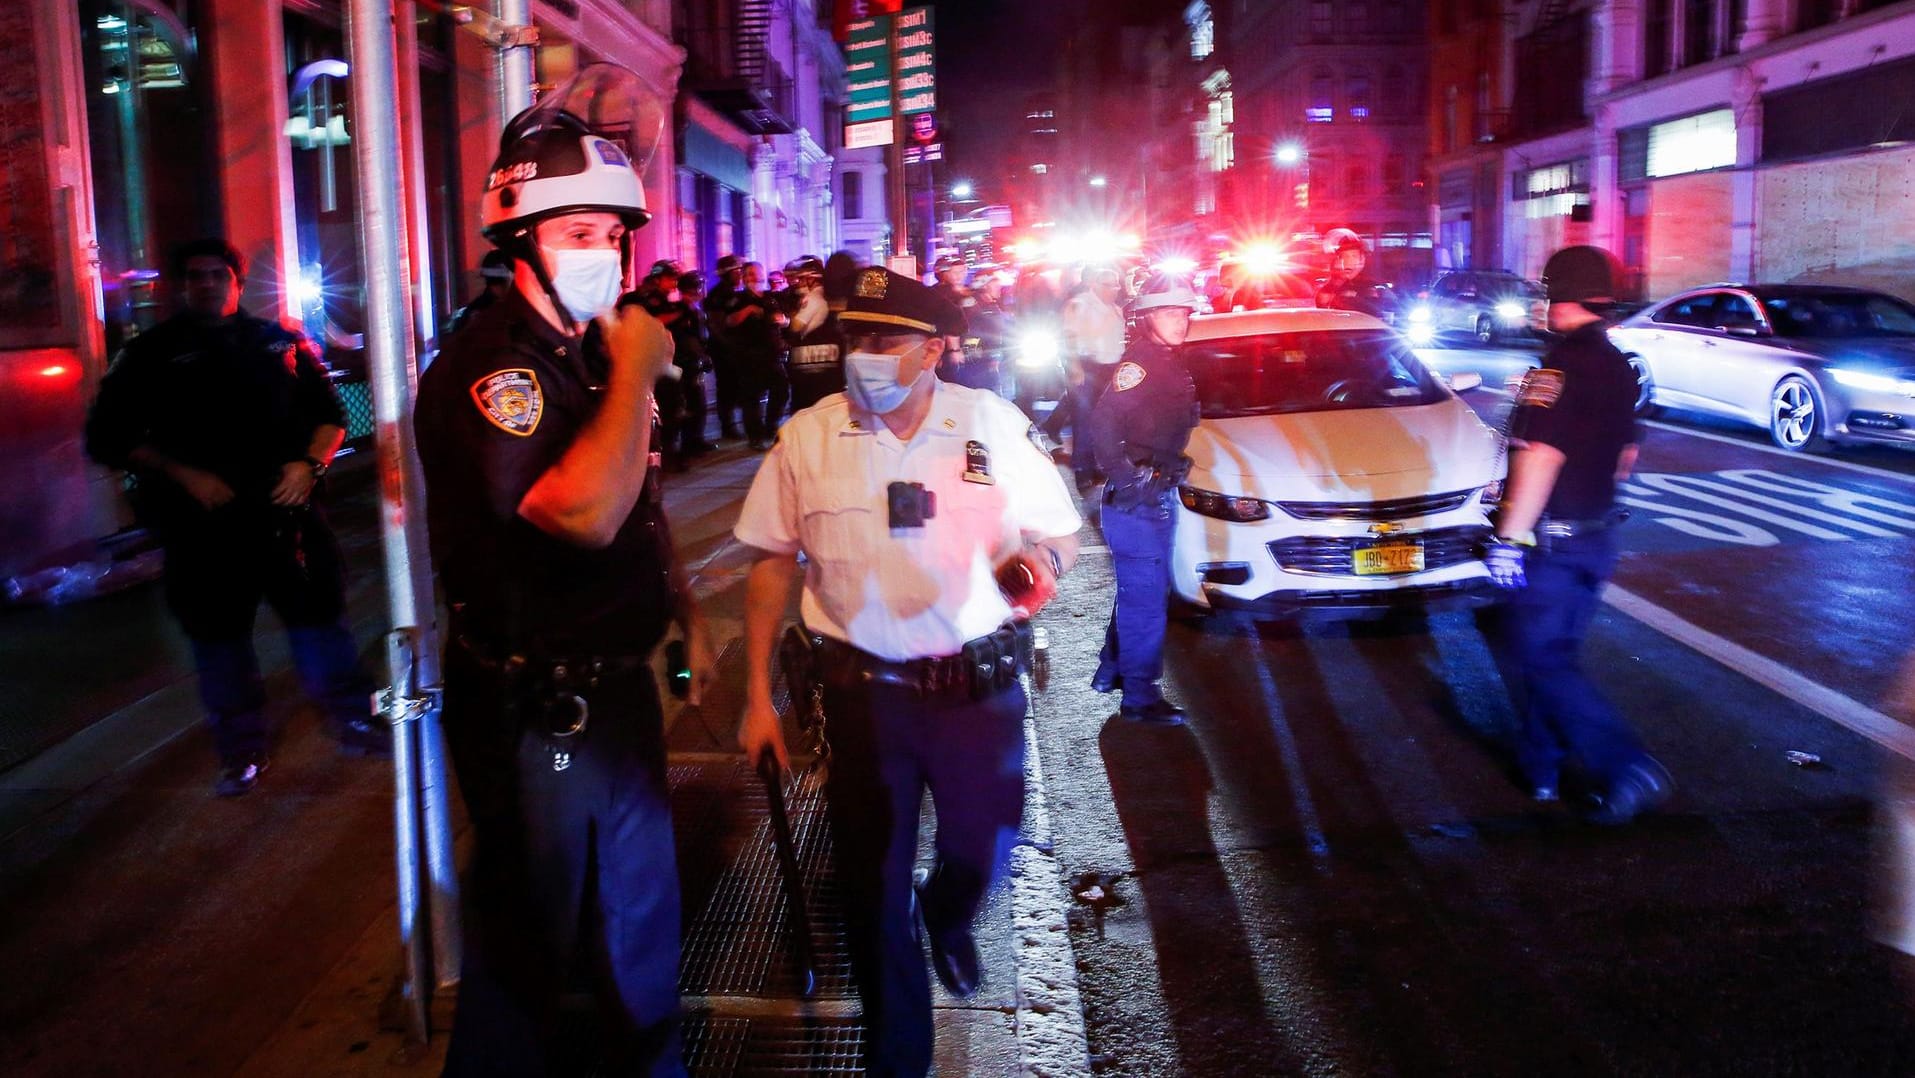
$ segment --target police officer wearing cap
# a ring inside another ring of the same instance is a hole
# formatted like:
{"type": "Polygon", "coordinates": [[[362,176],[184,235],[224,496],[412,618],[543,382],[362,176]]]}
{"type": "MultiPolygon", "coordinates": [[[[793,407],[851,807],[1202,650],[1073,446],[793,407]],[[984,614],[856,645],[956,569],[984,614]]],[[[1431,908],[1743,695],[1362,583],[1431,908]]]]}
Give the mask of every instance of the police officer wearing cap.
{"type": "Polygon", "coordinates": [[[1592,820],[1620,825],[1669,798],[1671,778],[1581,668],[1580,653],[1604,584],[1615,567],[1618,552],[1616,486],[1632,470],[1641,433],[1634,415],[1637,387],[1629,363],[1608,339],[1602,311],[1615,301],[1617,272],[1613,258],[1599,247],[1575,246],[1556,252],[1545,265],[1549,329],[1562,336],[1521,384],[1510,420],[1510,468],[1486,560],[1494,584],[1510,591],[1497,641],[1506,669],[1515,671],[1522,719],[1518,764],[1537,801],[1555,801],[1564,767],[1573,764],[1592,795],[1592,820]]]}
{"type": "Polygon", "coordinates": [[[372,752],[390,748],[390,732],[369,715],[370,679],[364,675],[345,617],[344,567],[337,543],[321,508],[322,480],[344,439],[346,418],[322,360],[307,338],[240,307],[247,264],[224,239],[189,242],[174,253],[171,269],[184,301],[182,312],[129,341],[104,377],[86,424],[86,449],[95,460],[133,476],[133,505],[164,551],[165,602],[191,642],[200,695],[221,765],[214,793],[228,798],[249,792],[269,765],[266,696],[252,640],[259,606],[265,600],[284,621],[296,667],[308,691],[325,707],[344,746],[372,752]]]}
{"type": "Polygon", "coordinates": [[[561,89],[508,125],[482,204],[483,234],[514,259],[514,290],[455,337],[420,379],[416,424],[428,493],[430,533],[449,613],[443,717],[453,763],[477,839],[466,912],[466,963],[446,1066],[447,1075],[521,1075],[559,1073],[684,1074],[676,1033],[679,902],[659,700],[648,659],[673,619],[686,631],[696,696],[709,676],[711,648],[675,567],[659,490],[652,391],[674,356],[669,332],[636,303],[614,308],[630,269],[631,231],[649,220],[640,183],[624,152],[560,106],[571,96],[561,89]],[[602,1060],[575,1061],[555,1019],[559,998],[575,984],[592,994],[600,1013],[602,1060]]]}
{"type": "Polygon", "coordinates": [[[1187,282],[1161,274],[1148,283],[1132,305],[1133,339],[1111,376],[1110,386],[1095,403],[1089,426],[1098,467],[1107,476],[1100,523],[1112,555],[1117,591],[1100,661],[1092,682],[1094,691],[1122,690],[1121,715],[1127,720],[1156,725],[1181,725],[1183,711],[1163,698],[1158,682],[1162,673],[1162,648],[1167,625],[1168,565],[1173,538],[1172,499],[1190,464],[1184,452],[1199,417],[1194,383],[1179,354],[1198,300],[1187,282]]]}
{"type": "Polygon", "coordinates": [[[788,759],[770,689],[772,649],[804,554],[801,618],[821,695],[831,763],[826,795],[854,963],[870,1033],[866,1063],[870,1075],[924,1075],[932,1059],[931,999],[915,924],[922,920],[940,981],[958,997],[975,991],[980,969],[971,924],[1017,833],[1022,812],[1025,696],[1018,676],[1023,622],[1055,594],[1056,580],[1074,562],[1080,518],[1058,473],[1030,439],[1029,421],[998,396],[934,378],[951,309],[925,286],[879,267],[859,274],[840,320],[847,338],[847,391],[793,417],[754,479],[734,534],[758,553],[746,587],[747,704],[738,740],[750,755],[788,759]],[[936,805],[938,866],[920,886],[913,886],[921,795],[928,786],[936,805]]]}
{"type": "Polygon", "coordinates": [[[946,346],[935,375],[948,382],[970,385],[964,374],[969,358],[964,347],[964,336],[967,331],[970,314],[977,301],[967,285],[968,267],[963,257],[955,253],[948,252],[939,256],[933,263],[934,278],[933,293],[951,307],[955,314],[946,316],[942,327],[946,337],[946,346]]]}
{"type": "Polygon", "coordinates": [[[788,262],[784,270],[795,300],[784,333],[789,350],[788,365],[792,411],[800,411],[845,388],[842,331],[826,296],[824,282],[825,263],[815,256],[807,255],[788,262]]]}

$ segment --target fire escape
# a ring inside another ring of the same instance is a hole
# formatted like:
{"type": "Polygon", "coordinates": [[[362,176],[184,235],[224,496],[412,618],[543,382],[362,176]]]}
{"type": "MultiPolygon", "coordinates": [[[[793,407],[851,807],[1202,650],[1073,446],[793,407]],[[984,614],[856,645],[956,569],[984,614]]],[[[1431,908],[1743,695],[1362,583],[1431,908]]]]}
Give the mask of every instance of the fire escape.
{"type": "Polygon", "coordinates": [[[681,0],[681,43],[687,50],[685,86],[754,135],[788,134],[794,130],[794,82],[770,49],[772,24],[789,0],[681,0]]]}

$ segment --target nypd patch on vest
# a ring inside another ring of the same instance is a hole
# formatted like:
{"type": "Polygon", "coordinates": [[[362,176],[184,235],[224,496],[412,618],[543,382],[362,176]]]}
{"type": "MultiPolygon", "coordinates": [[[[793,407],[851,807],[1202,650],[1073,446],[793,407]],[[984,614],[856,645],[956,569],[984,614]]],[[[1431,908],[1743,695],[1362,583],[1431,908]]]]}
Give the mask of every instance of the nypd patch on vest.
{"type": "Polygon", "coordinates": [[[1142,383],[1146,376],[1146,372],[1138,363],[1126,361],[1119,365],[1112,378],[1112,387],[1117,391],[1127,391],[1142,383]]]}
{"type": "Polygon", "coordinates": [[[502,430],[518,436],[529,436],[536,430],[543,413],[542,393],[535,373],[528,369],[508,369],[489,374],[475,382],[471,388],[472,397],[487,420],[502,430]]]}
{"type": "Polygon", "coordinates": [[[991,475],[989,453],[983,442],[971,440],[965,444],[966,461],[962,479],[966,482],[988,485],[994,485],[996,479],[991,475]]]}

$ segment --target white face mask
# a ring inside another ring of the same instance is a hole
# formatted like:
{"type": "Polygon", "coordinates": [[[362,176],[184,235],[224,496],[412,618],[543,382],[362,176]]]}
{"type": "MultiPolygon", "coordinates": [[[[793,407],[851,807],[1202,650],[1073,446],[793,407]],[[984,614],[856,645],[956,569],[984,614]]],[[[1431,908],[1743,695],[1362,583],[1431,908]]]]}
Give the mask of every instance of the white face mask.
{"type": "Polygon", "coordinates": [[[902,359],[917,348],[900,355],[866,352],[852,352],[845,357],[846,395],[856,406],[870,413],[881,415],[894,411],[903,404],[913,390],[931,371],[927,367],[910,385],[901,385],[897,380],[902,359]]]}
{"type": "Polygon", "coordinates": [[[571,250],[546,250],[553,267],[552,286],[567,314],[576,322],[587,322],[612,309],[623,290],[623,259],[620,251],[611,249],[571,250]]]}

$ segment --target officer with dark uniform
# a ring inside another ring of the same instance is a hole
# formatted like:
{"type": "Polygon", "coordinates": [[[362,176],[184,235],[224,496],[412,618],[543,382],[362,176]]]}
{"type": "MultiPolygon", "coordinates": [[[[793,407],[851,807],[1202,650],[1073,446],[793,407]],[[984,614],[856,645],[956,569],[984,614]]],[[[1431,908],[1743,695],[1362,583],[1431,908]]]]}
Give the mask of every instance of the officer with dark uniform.
{"type": "Polygon", "coordinates": [[[1317,307],[1361,312],[1386,321],[1393,321],[1397,305],[1394,293],[1389,289],[1374,283],[1364,276],[1368,262],[1368,249],[1356,235],[1346,233],[1334,250],[1332,272],[1317,294],[1317,307]]]}
{"type": "Polygon", "coordinates": [[[914,922],[922,919],[939,979],[956,996],[970,995],[980,975],[971,922],[1016,837],[1022,812],[1025,696],[1018,677],[1024,621],[1054,595],[1057,577],[1074,561],[1079,517],[1057,471],[1031,441],[1027,417],[996,395],[942,382],[933,376],[951,309],[919,283],[878,267],[858,276],[841,321],[847,340],[846,391],[792,417],[757,474],[734,532],[759,554],[746,582],[747,705],[739,737],[747,753],[787,759],[769,682],[772,653],[802,552],[805,558],[799,645],[820,688],[831,759],[826,795],[854,965],[868,1027],[867,1074],[922,1076],[932,1059],[931,997],[914,922]],[[920,801],[927,786],[936,804],[938,867],[914,889],[920,801]]]}
{"type": "Polygon", "coordinates": [[[947,303],[958,313],[955,319],[947,317],[946,325],[956,327],[947,333],[946,345],[936,376],[948,382],[967,385],[962,373],[969,358],[963,347],[963,336],[967,329],[971,310],[976,304],[976,299],[966,284],[969,268],[961,255],[946,252],[935,260],[933,268],[936,283],[932,287],[934,294],[947,303]]]}
{"type": "Polygon", "coordinates": [[[698,338],[699,325],[690,305],[680,295],[683,268],[671,259],[656,261],[640,286],[629,298],[639,303],[673,335],[675,376],[661,378],[655,390],[661,425],[661,451],[668,469],[682,469],[686,458],[712,449],[704,440],[705,400],[699,374],[703,360],[703,344],[698,338]]]}
{"type": "Polygon", "coordinates": [[[1130,308],[1134,324],[1132,339],[1091,415],[1090,431],[1098,468],[1107,476],[1100,523],[1112,555],[1117,591],[1100,661],[1092,683],[1094,691],[1122,690],[1121,715],[1128,720],[1159,725],[1181,725],[1184,712],[1163,698],[1158,682],[1162,674],[1162,649],[1167,623],[1168,573],[1173,534],[1172,499],[1190,464],[1184,452],[1199,417],[1194,384],[1177,351],[1185,340],[1198,299],[1186,282],[1161,274],[1148,283],[1130,308]]]}
{"type": "Polygon", "coordinates": [[[741,286],[745,263],[737,254],[726,254],[718,259],[716,266],[717,279],[702,303],[709,328],[709,353],[714,372],[716,410],[720,421],[721,436],[728,439],[741,439],[740,414],[745,406],[745,379],[743,367],[732,345],[732,337],[724,318],[741,286]]]}
{"type": "Polygon", "coordinates": [[[712,336],[703,303],[705,296],[705,276],[692,270],[679,278],[679,293],[685,316],[672,327],[675,344],[674,361],[682,371],[687,415],[681,434],[682,452],[688,456],[709,452],[716,447],[706,437],[712,394],[708,389],[704,375],[714,370],[711,356],[712,336]]]}
{"type": "Polygon", "coordinates": [[[1518,764],[1537,801],[1555,801],[1564,765],[1576,765],[1593,798],[1592,820],[1620,825],[1669,798],[1671,778],[1581,668],[1580,651],[1618,552],[1616,484],[1632,470],[1640,435],[1633,412],[1637,389],[1632,370],[1608,338],[1602,311],[1615,300],[1617,272],[1612,256],[1597,247],[1577,246],[1558,251],[1545,265],[1549,329],[1563,336],[1522,383],[1511,418],[1509,472],[1486,560],[1493,582],[1511,592],[1497,640],[1506,668],[1516,672],[1523,723],[1518,764]]]}
{"type": "Polygon", "coordinates": [[[595,1064],[612,1074],[682,1075],[677,1030],[679,902],[659,700],[649,658],[673,619],[687,632],[696,696],[710,667],[709,642],[676,570],[660,496],[653,424],[653,388],[674,354],[669,333],[636,303],[615,307],[628,276],[632,230],[649,220],[639,180],[624,151],[589,127],[593,67],[508,124],[482,203],[483,232],[515,260],[514,291],[455,338],[420,380],[416,425],[429,498],[430,532],[449,612],[443,716],[453,763],[478,840],[467,896],[465,967],[445,1072],[449,1075],[522,1075],[583,1072],[595,1064]],[[591,992],[602,1020],[601,1060],[575,1060],[557,1021],[557,1001],[575,979],[591,992]]]}
{"type": "Polygon", "coordinates": [[[739,285],[715,311],[714,319],[737,366],[745,429],[750,448],[761,451],[769,448],[789,400],[789,386],[783,364],[784,341],[782,335],[789,320],[766,287],[765,268],[756,261],[743,264],[739,285]]]}
{"type": "Polygon", "coordinates": [[[86,425],[86,449],[96,461],[134,476],[134,507],[164,548],[166,603],[191,641],[200,693],[221,765],[215,793],[235,797],[251,790],[269,762],[264,690],[253,646],[254,622],[263,597],[286,625],[296,667],[309,694],[324,705],[344,746],[373,752],[390,748],[389,731],[369,718],[370,689],[345,622],[344,572],[339,549],[318,501],[323,477],[343,440],[347,420],[320,357],[304,337],[239,307],[246,269],[242,256],[225,240],[209,239],[185,244],[173,257],[173,277],[183,288],[183,312],[129,341],[103,380],[86,425]]]}
{"type": "Polygon", "coordinates": [[[796,302],[788,313],[789,323],[784,330],[789,351],[788,366],[793,412],[800,411],[845,388],[842,333],[825,293],[823,261],[807,254],[786,264],[785,272],[796,302]]]}

